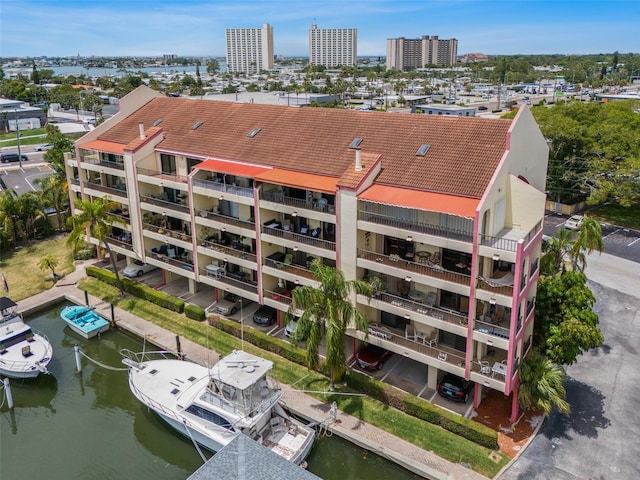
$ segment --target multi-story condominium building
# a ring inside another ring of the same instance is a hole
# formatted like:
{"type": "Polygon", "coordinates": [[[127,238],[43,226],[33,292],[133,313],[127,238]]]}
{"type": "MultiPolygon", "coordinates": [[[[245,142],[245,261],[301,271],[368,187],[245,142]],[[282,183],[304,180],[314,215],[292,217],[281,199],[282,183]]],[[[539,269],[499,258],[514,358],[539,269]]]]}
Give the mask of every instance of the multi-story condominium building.
{"type": "Polygon", "coordinates": [[[226,56],[227,70],[233,73],[238,72],[242,72],[250,74],[265,70],[273,70],[274,62],[273,37],[273,27],[268,24],[264,24],[261,28],[235,28],[225,29],[226,56]]]}
{"type": "Polygon", "coordinates": [[[309,30],[309,63],[312,65],[323,65],[327,67],[348,66],[355,66],[357,62],[357,29],[319,29],[314,23],[309,30]]]}
{"type": "MultiPolygon", "coordinates": [[[[394,352],[423,373],[427,388],[433,390],[446,371],[475,382],[474,401],[477,407],[485,387],[513,395],[512,418],[517,416],[518,365],[531,348],[545,200],[545,187],[548,147],[528,108],[522,107],[513,120],[398,114],[216,102],[165,97],[143,85],[120,101],[120,112],[77,141],[75,155],[65,158],[72,212],[76,198],[108,197],[119,205],[112,213],[119,218],[110,237],[113,251],[131,261],[139,259],[162,268],[163,282],[183,281],[192,293],[211,291],[211,304],[227,291],[278,310],[280,323],[291,303],[291,291],[299,285],[318,285],[308,267],[313,258],[341,269],[347,279],[366,279],[379,286],[372,300],[359,295],[351,299],[370,322],[367,341],[394,352]]],[[[365,332],[350,328],[349,357],[363,344],[365,332]]]]}
{"type": "Polygon", "coordinates": [[[438,65],[449,66],[456,63],[458,41],[455,39],[442,40],[435,36],[422,36],[421,38],[415,39],[406,39],[402,37],[391,39],[387,39],[387,45],[386,68],[402,71],[425,67],[427,65],[438,65]]]}

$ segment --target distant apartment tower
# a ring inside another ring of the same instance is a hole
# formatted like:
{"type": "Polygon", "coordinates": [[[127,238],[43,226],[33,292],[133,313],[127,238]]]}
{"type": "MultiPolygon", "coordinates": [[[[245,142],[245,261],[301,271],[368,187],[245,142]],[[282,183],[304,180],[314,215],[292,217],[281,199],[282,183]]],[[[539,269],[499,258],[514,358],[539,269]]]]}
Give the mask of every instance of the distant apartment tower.
{"type": "Polygon", "coordinates": [[[402,71],[418,68],[422,68],[426,65],[435,65],[448,66],[456,64],[458,42],[457,39],[442,40],[435,36],[422,36],[421,38],[413,39],[405,39],[404,37],[387,39],[387,47],[386,68],[402,71]]]}
{"type": "Polygon", "coordinates": [[[324,65],[325,67],[348,66],[355,66],[357,54],[357,29],[353,28],[349,29],[319,29],[314,23],[309,30],[309,63],[312,65],[324,65]]]}
{"type": "Polygon", "coordinates": [[[225,29],[227,71],[233,73],[240,72],[249,74],[256,73],[262,70],[272,70],[274,65],[273,40],[273,27],[268,24],[264,24],[261,28],[235,28],[225,29]]]}

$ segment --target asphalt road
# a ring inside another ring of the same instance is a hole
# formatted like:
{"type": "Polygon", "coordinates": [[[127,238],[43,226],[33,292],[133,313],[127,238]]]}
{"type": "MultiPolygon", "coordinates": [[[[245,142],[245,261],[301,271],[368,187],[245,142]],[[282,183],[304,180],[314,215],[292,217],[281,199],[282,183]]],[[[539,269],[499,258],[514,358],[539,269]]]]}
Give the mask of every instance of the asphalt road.
{"type": "MultiPolygon", "coordinates": [[[[640,232],[632,230],[620,228],[607,224],[601,224],[604,244],[604,252],[622,258],[640,263],[640,232]]],[[[569,217],[554,214],[550,214],[545,217],[544,233],[551,236],[559,228],[563,228],[564,221],[569,217]]]]}
{"type": "Polygon", "coordinates": [[[587,270],[589,285],[597,299],[595,310],[600,319],[600,327],[605,337],[604,345],[580,356],[575,364],[567,367],[567,398],[573,411],[568,418],[556,413],[546,420],[537,436],[508,469],[500,476],[498,480],[637,480],[640,476],[640,461],[637,454],[640,441],[640,385],[637,367],[640,357],[640,272],[638,264],[606,254],[589,258],[587,270]]]}

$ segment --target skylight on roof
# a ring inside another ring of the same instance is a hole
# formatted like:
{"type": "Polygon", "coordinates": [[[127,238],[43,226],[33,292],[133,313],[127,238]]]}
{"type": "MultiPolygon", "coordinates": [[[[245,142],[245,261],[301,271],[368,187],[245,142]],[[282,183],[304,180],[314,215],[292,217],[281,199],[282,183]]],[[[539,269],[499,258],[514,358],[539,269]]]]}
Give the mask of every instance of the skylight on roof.
{"type": "Polygon", "coordinates": [[[416,153],[416,156],[425,156],[430,147],[430,145],[428,144],[422,144],[421,146],[416,153]]]}
{"type": "Polygon", "coordinates": [[[349,148],[354,149],[359,148],[359,146],[363,140],[362,138],[356,137],[351,143],[349,146],[349,148]]]}
{"type": "Polygon", "coordinates": [[[190,128],[193,130],[195,130],[200,127],[203,123],[202,121],[198,121],[190,128]]]}
{"type": "Polygon", "coordinates": [[[257,128],[253,128],[247,135],[247,137],[252,138],[256,136],[261,130],[261,127],[255,127],[257,128]]]}
{"type": "Polygon", "coordinates": [[[153,122],[152,126],[155,127],[159,125],[164,121],[162,120],[164,119],[160,118],[158,119],[154,122],[153,122]]]}

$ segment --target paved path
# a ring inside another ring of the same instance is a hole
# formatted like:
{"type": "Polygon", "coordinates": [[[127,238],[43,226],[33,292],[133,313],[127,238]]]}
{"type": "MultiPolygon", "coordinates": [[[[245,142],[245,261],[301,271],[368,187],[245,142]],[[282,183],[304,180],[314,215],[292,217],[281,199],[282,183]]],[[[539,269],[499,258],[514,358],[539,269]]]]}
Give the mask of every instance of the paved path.
{"type": "MultiPolygon", "coordinates": [[[[483,476],[458,464],[454,464],[380,429],[342,412],[338,412],[336,422],[328,427],[331,432],[392,461],[423,477],[435,480],[487,480],[483,476]]],[[[51,289],[18,302],[19,310],[25,315],[38,310],[45,306],[54,304],[65,298],[79,304],[85,304],[84,292],[76,287],[77,282],[85,276],[84,266],[78,265],[76,271],[68,275],[51,289]]],[[[119,327],[130,331],[159,347],[176,352],[176,335],[125,311],[115,307],[115,316],[119,327]]],[[[330,416],[330,406],[312,397],[299,392],[288,390],[288,386],[283,386],[285,404],[297,415],[319,423],[325,422],[330,416]]],[[[184,338],[180,338],[181,349],[190,360],[203,364],[214,364],[219,358],[216,353],[184,338]]],[[[89,295],[89,304],[95,306],[97,311],[107,319],[111,319],[111,305],[89,295]]]]}

